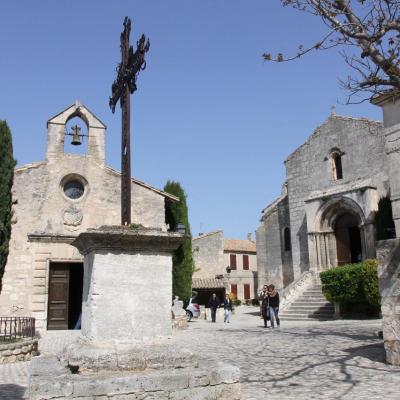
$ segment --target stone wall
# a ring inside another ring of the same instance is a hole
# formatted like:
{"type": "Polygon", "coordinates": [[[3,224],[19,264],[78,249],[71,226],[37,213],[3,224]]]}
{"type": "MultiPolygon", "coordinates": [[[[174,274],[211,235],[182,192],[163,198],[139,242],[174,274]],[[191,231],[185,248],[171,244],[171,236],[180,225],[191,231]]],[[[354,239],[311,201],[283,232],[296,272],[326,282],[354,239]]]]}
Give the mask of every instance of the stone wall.
{"type": "Polygon", "coordinates": [[[307,233],[307,221],[304,202],[312,191],[320,190],[363,178],[371,178],[374,184],[379,188],[383,188],[386,172],[384,145],[384,139],[382,133],[382,123],[361,119],[331,115],[325,123],[315,130],[309,139],[285,160],[290,210],[290,221],[292,241],[292,248],[294,280],[310,267],[307,233]],[[343,179],[334,182],[332,172],[332,161],[329,153],[334,149],[338,149],[342,154],[343,179]]]}
{"type": "Polygon", "coordinates": [[[224,262],[223,243],[223,231],[216,231],[193,238],[192,245],[193,255],[195,267],[195,271],[192,278],[213,278],[217,275],[226,273],[226,266],[224,262]]]}
{"type": "MultiPolygon", "coordinates": [[[[105,127],[89,112],[82,105],[75,105],[48,122],[48,149],[46,161],[31,164],[16,168],[15,173],[13,191],[15,223],[12,227],[9,256],[3,279],[3,286],[0,298],[0,315],[18,315],[33,316],[37,318],[39,330],[45,326],[49,261],[74,262],[81,262],[83,257],[70,245],[71,239],[89,228],[94,228],[103,225],[120,225],[120,173],[104,165],[104,143],[105,127]],[[89,143],[87,155],[70,154],[64,153],[64,124],[71,114],[75,116],[78,108],[85,111],[84,119],[89,123],[89,143]],[[71,199],[64,194],[63,185],[69,179],[78,179],[84,186],[84,194],[78,199],[71,199]]],[[[165,200],[168,195],[138,180],[132,180],[132,222],[166,231],[165,216],[165,200]]]]}
{"type": "Polygon", "coordinates": [[[400,365],[400,278],[400,238],[388,240],[378,242],[377,253],[379,264],[378,272],[382,302],[381,307],[383,319],[383,333],[387,362],[396,365],[400,365]]]}
{"type": "Polygon", "coordinates": [[[5,343],[3,344],[0,340],[0,364],[13,363],[19,361],[29,361],[34,356],[38,356],[38,339],[24,339],[9,343],[5,343]]]}
{"type": "Polygon", "coordinates": [[[266,210],[262,218],[260,226],[257,231],[256,235],[257,253],[257,261],[259,280],[259,292],[264,284],[274,284],[277,289],[281,289],[293,281],[292,255],[290,250],[286,252],[284,244],[284,231],[286,227],[290,229],[289,210],[287,196],[283,196],[266,210]]]}

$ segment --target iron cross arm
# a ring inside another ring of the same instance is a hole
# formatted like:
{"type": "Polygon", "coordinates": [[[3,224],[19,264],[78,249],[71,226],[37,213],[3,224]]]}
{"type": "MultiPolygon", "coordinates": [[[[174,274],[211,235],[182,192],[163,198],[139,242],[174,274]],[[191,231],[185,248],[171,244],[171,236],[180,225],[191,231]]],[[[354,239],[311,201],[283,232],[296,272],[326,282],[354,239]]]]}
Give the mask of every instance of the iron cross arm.
{"type": "Polygon", "coordinates": [[[132,95],[137,88],[136,83],[137,77],[140,71],[146,68],[145,54],[149,51],[150,43],[143,34],[137,43],[137,50],[133,53],[133,47],[129,45],[129,50],[128,57],[125,57],[124,51],[123,40],[127,39],[129,42],[129,35],[124,35],[125,30],[121,36],[121,42],[122,60],[117,69],[117,77],[112,86],[112,94],[109,100],[109,104],[112,111],[114,114],[116,105],[119,99],[123,103],[123,98],[124,90],[127,86],[132,95]]]}

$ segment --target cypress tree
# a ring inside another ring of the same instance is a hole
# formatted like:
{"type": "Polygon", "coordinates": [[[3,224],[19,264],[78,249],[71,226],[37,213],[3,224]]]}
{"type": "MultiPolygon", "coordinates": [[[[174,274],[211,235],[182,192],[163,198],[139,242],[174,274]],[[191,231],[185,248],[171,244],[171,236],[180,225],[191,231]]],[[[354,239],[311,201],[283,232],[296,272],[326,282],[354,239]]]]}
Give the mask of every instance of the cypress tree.
{"type": "Polygon", "coordinates": [[[191,235],[190,226],[188,218],[188,210],[186,201],[187,197],[185,192],[179,182],[170,181],[168,180],[163,190],[179,198],[181,202],[177,203],[167,202],[166,207],[166,223],[169,224],[171,230],[175,230],[178,224],[180,223],[184,224],[188,236],[179,249],[174,252],[173,257],[173,294],[176,295],[186,303],[188,302],[191,296],[193,265],[191,235]]]}
{"type": "Polygon", "coordinates": [[[14,168],[16,163],[13,157],[13,153],[12,138],[10,130],[6,122],[0,120],[0,292],[2,286],[1,282],[7,260],[9,249],[9,242],[11,233],[12,215],[12,188],[14,172],[14,168]]]}

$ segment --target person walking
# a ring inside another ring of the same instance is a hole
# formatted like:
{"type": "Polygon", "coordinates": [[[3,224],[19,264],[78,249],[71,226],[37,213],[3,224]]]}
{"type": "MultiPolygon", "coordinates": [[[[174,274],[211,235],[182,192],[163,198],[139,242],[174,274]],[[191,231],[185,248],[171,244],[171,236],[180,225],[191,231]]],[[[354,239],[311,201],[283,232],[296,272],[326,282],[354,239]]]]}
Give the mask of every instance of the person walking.
{"type": "Polygon", "coordinates": [[[263,288],[259,295],[260,313],[260,317],[263,318],[263,301],[266,295],[267,295],[268,289],[268,285],[265,284],[263,287],[263,288]]]}
{"type": "Polygon", "coordinates": [[[230,318],[233,307],[233,304],[231,299],[230,298],[228,293],[226,293],[223,305],[224,309],[224,323],[230,323],[230,318]]]}
{"type": "Polygon", "coordinates": [[[264,328],[267,328],[267,321],[270,320],[270,313],[269,300],[268,291],[266,291],[266,292],[262,294],[261,305],[261,311],[262,317],[264,321],[264,328]]]}
{"type": "Polygon", "coordinates": [[[214,292],[209,300],[208,306],[209,306],[211,313],[212,322],[215,323],[216,321],[216,311],[220,306],[220,301],[214,292]]]}
{"type": "Polygon", "coordinates": [[[269,305],[270,313],[271,327],[274,328],[274,323],[276,320],[277,327],[280,327],[279,312],[279,294],[275,288],[274,284],[270,284],[268,290],[269,305]]]}

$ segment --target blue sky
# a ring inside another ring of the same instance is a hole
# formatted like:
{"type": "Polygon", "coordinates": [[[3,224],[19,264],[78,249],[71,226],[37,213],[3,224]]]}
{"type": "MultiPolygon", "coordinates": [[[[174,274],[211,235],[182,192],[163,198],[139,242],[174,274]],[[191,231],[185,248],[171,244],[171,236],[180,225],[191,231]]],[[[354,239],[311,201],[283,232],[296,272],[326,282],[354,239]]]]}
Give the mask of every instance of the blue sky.
{"type": "Polygon", "coordinates": [[[338,114],[382,119],[380,110],[368,103],[354,106],[343,105],[347,95],[339,87],[338,78],[345,78],[349,71],[335,50],[316,53],[293,63],[273,64],[263,62],[262,53],[268,51],[272,53],[296,51],[297,45],[315,43],[325,28],[316,18],[282,6],[280,0],[67,0],[7,0],[0,3],[0,118],[8,121],[13,133],[15,155],[19,165],[44,159],[46,143],[46,121],[78,99],[96,114],[107,126],[106,158],[109,165],[120,169],[120,110],[112,114],[107,104],[119,57],[119,38],[124,17],[129,15],[133,22],[131,37],[133,43],[143,32],[150,38],[151,47],[147,57],[147,68],[139,77],[138,90],[132,98],[132,172],[135,177],[161,189],[168,179],[179,180],[187,192],[192,233],[223,229],[228,237],[244,238],[258,227],[261,209],[279,195],[284,178],[284,159],[310,135],[329,115],[334,104],[338,114]]]}

